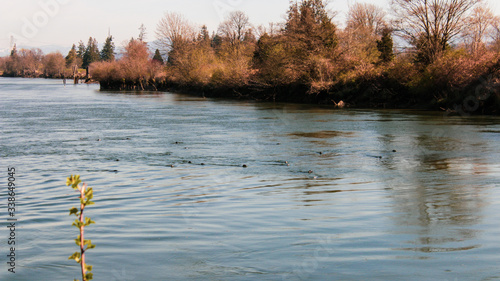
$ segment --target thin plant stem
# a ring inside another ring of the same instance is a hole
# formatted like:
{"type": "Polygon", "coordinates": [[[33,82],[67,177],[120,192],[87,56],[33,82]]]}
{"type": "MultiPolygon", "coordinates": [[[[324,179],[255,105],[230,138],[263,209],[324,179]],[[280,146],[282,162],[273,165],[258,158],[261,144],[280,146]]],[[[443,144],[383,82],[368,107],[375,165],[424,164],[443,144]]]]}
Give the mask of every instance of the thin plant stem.
{"type": "MultiPolygon", "coordinates": [[[[85,260],[84,238],[84,225],[80,226],[80,239],[81,259],[81,263],[82,279],[83,281],[87,281],[85,275],[86,275],[85,260]]],[[[87,185],[84,183],[80,190],[81,206],[81,210],[79,220],[83,223],[84,219],[83,221],[84,216],[83,214],[85,207],[83,203],[85,199],[85,195],[84,192],[86,189],[87,185]]]]}

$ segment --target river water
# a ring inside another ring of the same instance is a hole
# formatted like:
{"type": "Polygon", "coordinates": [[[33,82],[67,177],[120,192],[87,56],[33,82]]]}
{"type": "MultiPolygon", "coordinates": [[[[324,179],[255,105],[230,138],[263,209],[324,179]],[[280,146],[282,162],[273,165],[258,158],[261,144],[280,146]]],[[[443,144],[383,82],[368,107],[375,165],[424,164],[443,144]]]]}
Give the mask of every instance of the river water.
{"type": "Polygon", "coordinates": [[[0,148],[1,158],[0,223],[0,280],[69,280],[80,278],[78,265],[67,258],[78,249],[73,240],[78,234],[67,211],[78,204],[77,193],[65,185],[66,176],[77,174],[94,189],[95,204],[85,211],[97,223],[86,228],[86,235],[97,247],[87,252],[87,263],[93,265],[94,280],[500,280],[500,117],[450,117],[439,113],[379,110],[336,110],[326,107],[206,99],[172,93],[101,93],[96,85],[63,85],[60,80],[0,79],[0,148]],[[16,168],[16,274],[8,272],[7,253],[7,170],[10,166],[16,168]]]}

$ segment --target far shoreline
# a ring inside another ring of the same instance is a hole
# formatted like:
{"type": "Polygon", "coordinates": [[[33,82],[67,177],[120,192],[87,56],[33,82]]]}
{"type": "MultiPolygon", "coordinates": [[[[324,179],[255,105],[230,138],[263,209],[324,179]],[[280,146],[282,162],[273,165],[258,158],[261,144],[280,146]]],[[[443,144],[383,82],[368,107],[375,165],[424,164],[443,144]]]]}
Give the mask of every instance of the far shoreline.
{"type": "MultiPolygon", "coordinates": [[[[436,108],[428,104],[420,103],[414,103],[398,104],[388,102],[370,103],[370,100],[359,100],[354,103],[344,100],[332,91],[323,91],[313,94],[307,93],[307,86],[298,84],[262,89],[258,89],[250,87],[208,87],[184,86],[178,85],[164,81],[155,84],[147,83],[140,89],[138,85],[126,84],[115,84],[111,85],[87,78],[79,78],[78,81],[86,80],[85,82],[75,83],[73,78],[68,77],[65,85],[90,84],[99,84],[99,88],[100,92],[116,93],[139,92],[156,92],[161,93],[171,92],[195,97],[206,98],[261,102],[301,104],[315,106],[325,106],[337,109],[374,110],[404,110],[441,113],[445,116],[459,116],[463,117],[474,116],[499,116],[500,114],[496,112],[474,110],[468,110],[459,105],[455,105],[454,109],[450,108],[436,108]]],[[[59,80],[63,81],[65,78],[39,77],[5,77],[0,74],[0,78],[39,79],[59,80]]],[[[399,93],[399,95],[405,96],[408,93],[399,93]]]]}

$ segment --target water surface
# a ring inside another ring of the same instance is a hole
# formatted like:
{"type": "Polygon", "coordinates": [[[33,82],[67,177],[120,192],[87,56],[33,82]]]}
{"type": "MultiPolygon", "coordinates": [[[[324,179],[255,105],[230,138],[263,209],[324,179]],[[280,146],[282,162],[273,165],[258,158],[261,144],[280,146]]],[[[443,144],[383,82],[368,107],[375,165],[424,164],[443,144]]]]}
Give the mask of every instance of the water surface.
{"type": "Polygon", "coordinates": [[[96,85],[66,85],[56,80],[0,78],[0,146],[3,189],[0,193],[1,223],[7,225],[6,198],[7,167],[17,168],[18,199],[17,259],[16,274],[7,273],[6,256],[7,228],[0,229],[0,280],[71,280],[80,276],[77,264],[67,259],[77,248],[73,241],[78,234],[67,211],[77,203],[77,194],[65,184],[66,176],[77,173],[95,189],[95,203],[87,212],[97,223],[85,231],[97,247],[88,252],[87,261],[94,266],[94,280],[500,280],[499,206],[500,166],[500,117],[447,117],[439,113],[406,111],[344,110],[313,106],[205,99],[171,93],[101,93],[96,85]]]}

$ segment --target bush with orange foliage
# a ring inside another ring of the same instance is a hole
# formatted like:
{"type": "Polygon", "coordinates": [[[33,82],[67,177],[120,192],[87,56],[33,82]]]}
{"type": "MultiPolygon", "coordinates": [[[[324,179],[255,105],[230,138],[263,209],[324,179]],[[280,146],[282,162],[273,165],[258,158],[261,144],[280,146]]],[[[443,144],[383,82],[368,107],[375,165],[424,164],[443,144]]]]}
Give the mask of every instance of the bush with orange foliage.
{"type": "Polygon", "coordinates": [[[187,86],[192,87],[203,87],[209,84],[218,62],[214,51],[210,46],[205,44],[202,42],[193,42],[190,44],[185,46],[181,49],[170,52],[170,56],[171,61],[168,66],[167,71],[169,81],[178,85],[185,87],[187,86]]]}
{"type": "Polygon", "coordinates": [[[162,83],[164,76],[162,72],[162,66],[157,62],[150,59],[150,53],[145,43],[139,40],[131,40],[125,48],[125,52],[123,58],[117,61],[111,62],[101,62],[93,63],[90,67],[91,76],[100,83],[102,89],[127,90],[137,90],[156,89],[158,84],[162,83]]]}
{"type": "Polygon", "coordinates": [[[42,62],[42,67],[44,74],[45,77],[50,78],[60,78],[64,77],[64,74],[66,66],[66,61],[64,57],[61,53],[57,52],[55,53],[50,53],[43,57],[42,62]]]}

